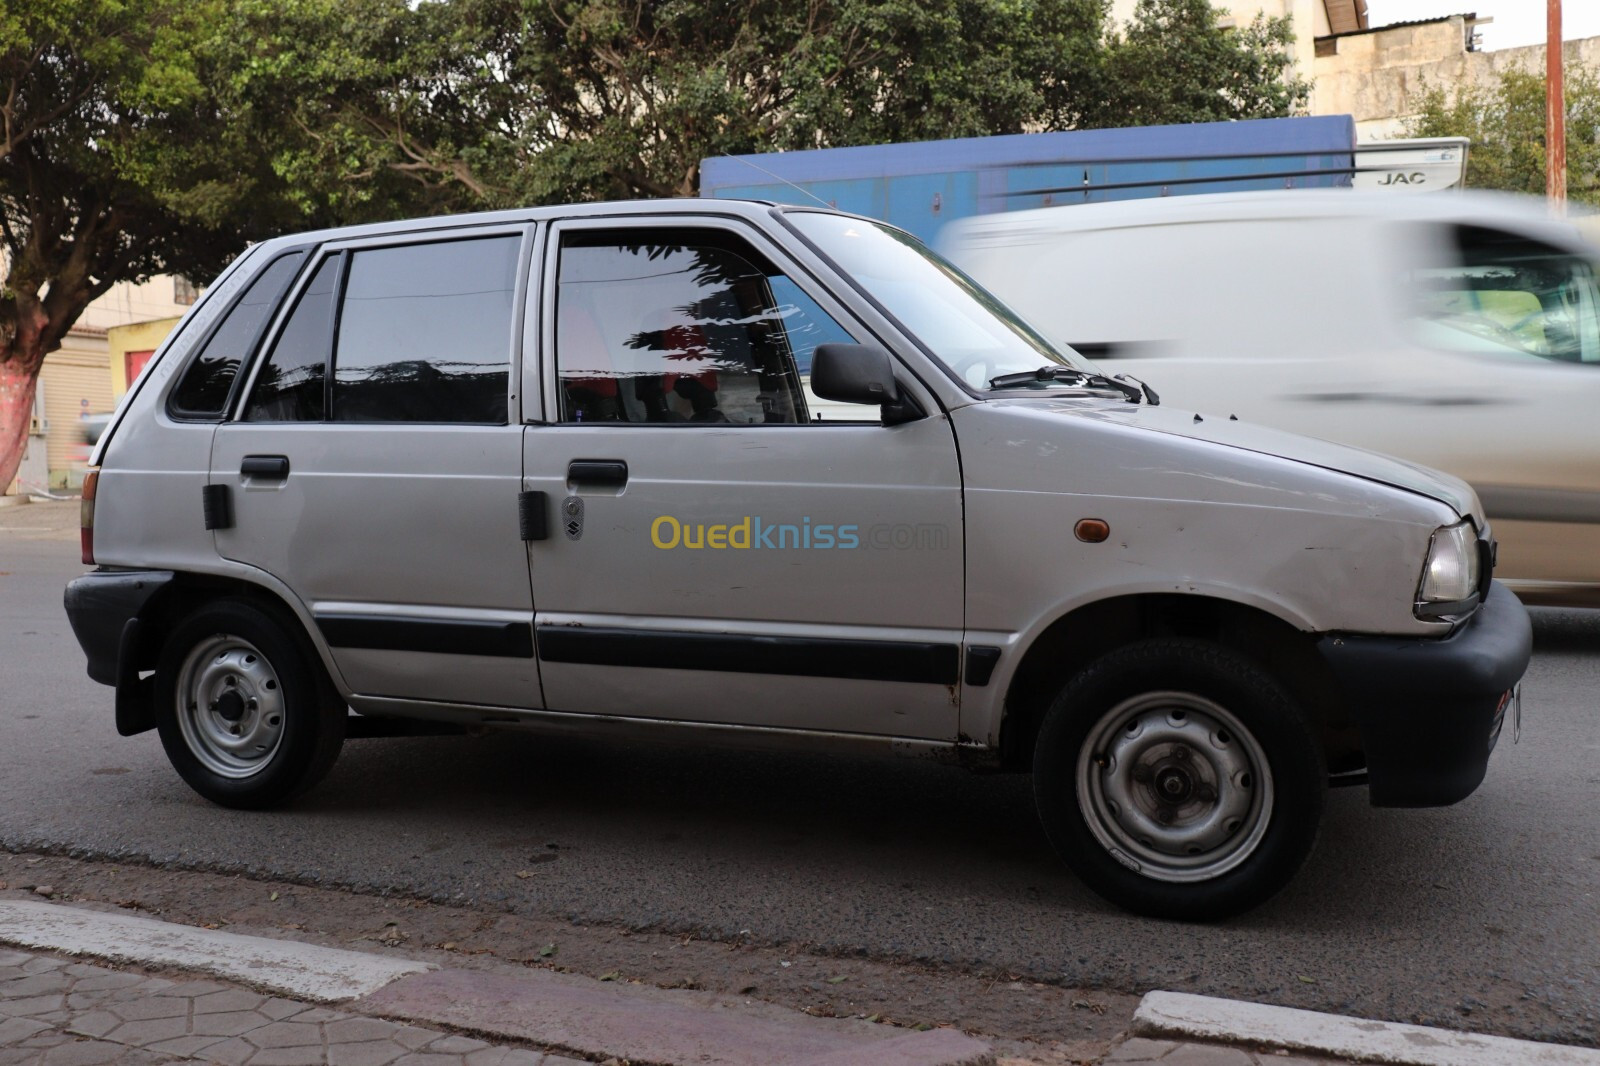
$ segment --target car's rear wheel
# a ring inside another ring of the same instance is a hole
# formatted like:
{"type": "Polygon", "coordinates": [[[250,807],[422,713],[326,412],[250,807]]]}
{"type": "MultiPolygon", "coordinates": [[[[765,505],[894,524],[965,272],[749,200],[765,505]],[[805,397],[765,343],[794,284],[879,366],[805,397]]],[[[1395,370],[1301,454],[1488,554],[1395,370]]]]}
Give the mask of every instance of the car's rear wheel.
{"type": "Polygon", "coordinates": [[[165,644],[157,666],[157,725],[167,756],[184,780],[202,796],[225,807],[264,808],[282,803],[314,784],[331,768],[343,742],[345,713],[307,643],[273,612],[243,600],[216,601],[199,608],[175,628],[165,644]]]}
{"type": "Polygon", "coordinates": [[[1320,820],[1326,775],[1318,742],[1300,710],[1279,684],[1251,661],[1227,649],[1196,640],[1152,640],[1120,649],[1091,664],[1065,686],[1046,714],[1035,751],[1035,792],[1047,836],[1068,863],[1093,890],[1129,910],[1154,916],[1199,920],[1217,920],[1253,907],[1283,888],[1309,855],[1320,820]]]}

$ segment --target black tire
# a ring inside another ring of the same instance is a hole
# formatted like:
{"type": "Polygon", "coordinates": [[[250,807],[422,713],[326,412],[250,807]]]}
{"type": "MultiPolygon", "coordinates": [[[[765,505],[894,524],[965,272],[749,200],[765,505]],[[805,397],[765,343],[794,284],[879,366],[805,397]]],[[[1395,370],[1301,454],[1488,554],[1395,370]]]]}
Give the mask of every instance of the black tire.
{"type": "Polygon", "coordinates": [[[171,764],[197,793],[223,807],[263,810],[284,803],[318,782],[330,769],[342,746],[347,711],[297,624],[277,612],[245,600],[219,600],[200,607],[174,628],[162,649],[156,670],[156,717],[158,731],[171,764]]]}
{"type": "Polygon", "coordinates": [[[1095,661],[1068,682],[1044,715],[1034,755],[1034,787],[1040,818],[1053,847],[1088,886],[1114,904],[1142,915],[1194,921],[1217,921],[1253,908],[1279,891],[1301,867],[1314,845],[1323,807],[1327,773],[1320,744],[1297,704],[1263,668],[1234,651],[1196,639],[1157,639],[1126,646],[1095,661]]]}

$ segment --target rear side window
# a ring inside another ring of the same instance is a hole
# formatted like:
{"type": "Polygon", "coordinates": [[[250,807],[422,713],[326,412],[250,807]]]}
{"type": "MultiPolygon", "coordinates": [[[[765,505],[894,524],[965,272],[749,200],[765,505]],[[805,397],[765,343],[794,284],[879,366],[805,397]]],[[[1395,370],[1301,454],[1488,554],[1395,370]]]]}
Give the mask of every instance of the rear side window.
{"type": "Polygon", "coordinates": [[[323,421],[503,424],[507,421],[513,314],[520,234],[354,250],[325,257],[299,298],[259,373],[243,418],[254,421],[323,421]]]}
{"type": "Polygon", "coordinates": [[[341,260],[334,256],[323,260],[301,295],[278,338],[266,363],[260,369],[244,418],[253,421],[316,421],[322,419],[326,410],[325,389],[326,369],[332,336],[333,296],[341,260]]]}
{"type": "Polygon", "coordinates": [[[354,251],[344,289],[334,363],[333,418],[338,421],[461,423],[504,423],[507,419],[513,309],[520,235],[354,251]]]}
{"type": "Polygon", "coordinates": [[[221,417],[241,365],[258,343],[262,331],[304,258],[304,253],[298,251],[277,257],[249,285],[237,301],[227,312],[196,358],[191,362],[171,397],[169,410],[177,418],[212,419],[221,417]]]}

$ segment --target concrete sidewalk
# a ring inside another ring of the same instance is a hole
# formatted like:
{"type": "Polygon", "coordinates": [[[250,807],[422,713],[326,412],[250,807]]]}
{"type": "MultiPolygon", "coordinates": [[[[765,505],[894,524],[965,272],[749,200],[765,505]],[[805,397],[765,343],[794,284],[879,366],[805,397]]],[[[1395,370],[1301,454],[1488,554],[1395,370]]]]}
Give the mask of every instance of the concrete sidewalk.
{"type": "MultiPolygon", "coordinates": [[[[222,1066],[579,1066],[586,1062],[804,1064],[815,1066],[932,1066],[938,1063],[1005,1066],[1083,1062],[1072,1058],[997,1057],[982,1043],[948,1031],[917,1033],[890,1029],[871,1040],[845,1039],[803,1014],[784,1021],[698,1015],[647,998],[595,997],[577,981],[558,991],[477,971],[445,970],[399,978],[375,994],[331,1006],[275,995],[223,980],[132,972],[51,955],[0,949],[0,1066],[151,1066],[205,1062],[222,1066]],[[552,1044],[586,1050],[583,1058],[548,1050],[552,1044]],[[452,1026],[418,1024],[419,1017],[452,1026]]],[[[1325,1060],[1194,1043],[1134,1038],[1101,1060],[1109,1066],[1334,1066],[1325,1060]]]]}
{"type": "Polygon", "coordinates": [[[519,1066],[612,1060],[667,1066],[988,1066],[996,1061],[989,1044],[952,1030],[911,1031],[871,1022],[816,1017],[759,1002],[622,984],[542,970],[508,973],[446,969],[375,954],[179,926],[137,917],[34,901],[0,900],[0,942],[33,949],[0,953],[0,1065],[95,1066],[102,1063],[211,1062],[236,1066],[519,1066]],[[44,951],[105,959],[139,967],[141,972],[122,972],[44,951]]]}

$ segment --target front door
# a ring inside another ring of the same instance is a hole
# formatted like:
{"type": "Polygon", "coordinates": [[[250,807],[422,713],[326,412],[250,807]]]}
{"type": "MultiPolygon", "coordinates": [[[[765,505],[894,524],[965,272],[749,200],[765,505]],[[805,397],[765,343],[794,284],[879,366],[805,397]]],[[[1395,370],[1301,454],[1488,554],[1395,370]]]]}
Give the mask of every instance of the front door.
{"type": "Polygon", "coordinates": [[[604,222],[567,224],[553,233],[544,258],[543,346],[547,360],[547,424],[530,427],[525,440],[526,489],[547,494],[553,518],[550,538],[529,545],[544,692],[550,709],[701,722],[954,740],[958,729],[957,682],[963,606],[963,533],[959,468],[951,425],[930,398],[921,394],[929,417],[891,428],[878,423],[876,409],[860,408],[864,422],[812,421],[800,372],[818,342],[875,340],[754,230],[702,221],[618,228],[604,222]]]}
{"type": "Polygon", "coordinates": [[[521,226],[445,239],[436,237],[347,243],[324,249],[312,267],[236,414],[214,437],[211,481],[231,488],[234,524],[215,533],[220,554],[263,570],[283,582],[312,612],[346,683],[359,695],[525,708],[542,704],[531,630],[532,603],[518,521],[523,427],[517,417],[510,373],[526,234],[521,226]]]}

